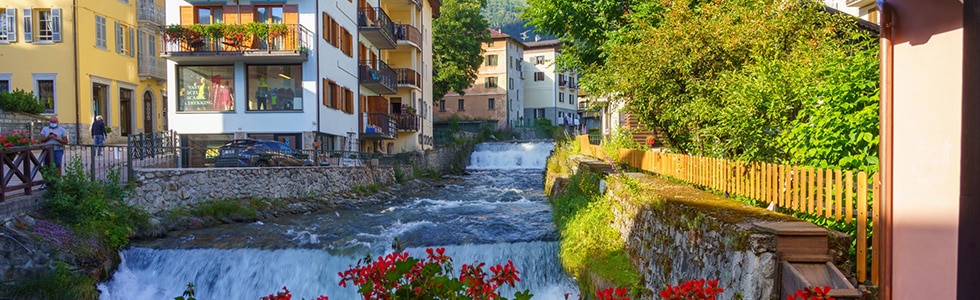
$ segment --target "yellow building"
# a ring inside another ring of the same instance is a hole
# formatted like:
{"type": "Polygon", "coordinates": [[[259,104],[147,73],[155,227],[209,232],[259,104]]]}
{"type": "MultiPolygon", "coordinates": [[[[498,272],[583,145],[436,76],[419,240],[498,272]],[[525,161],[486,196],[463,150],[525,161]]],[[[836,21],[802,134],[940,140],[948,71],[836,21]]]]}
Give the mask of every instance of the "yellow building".
{"type": "Polygon", "coordinates": [[[396,153],[431,149],[433,145],[432,130],[433,108],[431,67],[432,63],[432,41],[431,37],[432,19],[438,17],[441,2],[437,0],[358,0],[358,42],[359,112],[363,117],[360,123],[360,151],[396,153]]]}
{"type": "Polygon", "coordinates": [[[59,0],[9,0],[0,5],[0,66],[0,91],[19,89],[33,92],[44,105],[43,116],[57,116],[68,131],[71,143],[91,143],[90,127],[96,115],[102,115],[113,130],[109,137],[109,142],[122,142],[128,135],[166,129],[163,101],[166,73],[164,61],[159,58],[160,29],[163,24],[163,7],[152,0],[95,0],[81,1],[59,0]]]}

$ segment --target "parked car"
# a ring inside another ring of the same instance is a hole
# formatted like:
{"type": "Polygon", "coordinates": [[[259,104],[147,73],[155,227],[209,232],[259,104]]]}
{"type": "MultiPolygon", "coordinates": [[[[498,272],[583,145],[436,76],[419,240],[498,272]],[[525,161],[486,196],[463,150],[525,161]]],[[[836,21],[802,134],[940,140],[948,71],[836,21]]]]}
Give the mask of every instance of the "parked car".
{"type": "Polygon", "coordinates": [[[219,154],[215,160],[215,167],[255,167],[278,166],[308,166],[315,165],[313,161],[309,159],[308,155],[298,152],[285,143],[271,140],[247,139],[240,139],[238,140],[232,140],[219,148],[219,154]]]}

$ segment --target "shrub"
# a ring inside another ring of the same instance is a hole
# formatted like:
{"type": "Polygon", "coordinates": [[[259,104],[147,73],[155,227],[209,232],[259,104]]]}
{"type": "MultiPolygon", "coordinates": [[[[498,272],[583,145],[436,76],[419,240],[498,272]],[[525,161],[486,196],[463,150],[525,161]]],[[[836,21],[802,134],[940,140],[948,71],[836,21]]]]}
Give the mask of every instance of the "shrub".
{"type": "Polygon", "coordinates": [[[34,92],[26,92],[21,89],[15,89],[11,92],[7,93],[0,93],[0,109],[9,112],[21,112],[33,114],[38,114],[44,111],[44,107],[33,93],[34,92]]]}
{"type": "Polygon", "coordinates": [[[9,288],[9,294],[16,299],[81,299],[90,300],[98,299],[99,292],[95,288],[96,282],[86,275],[73,272],[65,262],[58,262],[55,269],[49,272],[25,279],[21,281],[16,285],[9,288]]]}
{"type": "Polygon", "coordinates": [[[130,234],[135,232],[137,228],[148,223],[149,214],[125,203],[124,200],[130,190],[119,183],[119,173],[117,169],[110,170],[107,180],[90,180],[89,176],[84,172],[84,165],[77,159],[68,164],[65,175],[57,176],[52,168],[47,168],[43,171],[44,177],[50,181],[47,193],[42,208],[47,216],[60,223],[65,224],[81,234],[99,238],[104,245],[114,248],[119,248],[128,243],[130,234]]]}

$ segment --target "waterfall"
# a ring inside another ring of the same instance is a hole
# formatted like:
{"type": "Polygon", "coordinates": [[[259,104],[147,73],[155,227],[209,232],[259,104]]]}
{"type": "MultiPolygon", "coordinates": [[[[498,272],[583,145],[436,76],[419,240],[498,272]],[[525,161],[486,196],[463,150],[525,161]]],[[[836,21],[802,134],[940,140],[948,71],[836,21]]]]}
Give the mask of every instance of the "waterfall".
{"type": "Polygon", "coordinates": [[[516,143],[504,142],[482,143],[477,145],[471,156],[470,164],[467,169],[544,169],[546,165],[546,161],[548,157],[554,149],[554,142],[524,142],[516,143]]]}
{"type": "MultiPolygon", "coordinates": [[[[323,250],[301,249],[264,250],[260,249],[211,249],[163,250],[143,248],[131,248],[122,252],[123,261],[112,280],[99,286],[102,300],[172,299],[182,294],[188,282],[196,284],[197,299],[254,299],[279,291],[284,286],[288,287],[294,297],[310,299],[324,294],[332,299],[357,299],[356,287],[340,287],[338,274],[363,257],[357,256],[334,256],[323,250]]],[[[453,266],[457,273],[462,265],[479,261],[489,264],[485,269],[489,273],[489,265],[504,264],[510,259],[521,274],[516,290],[530,289],[537,299],[564,299],[564,293],[578,294],[576,284],[565,276],[557,260],[557,242],[527,242],[475,245],[446,246],[446,254],[453,258],[453,266]]],[[[415,257],[425,257],[424,248],[411,248],[406,250],[415,257]]],[[[503,295],[511,297],[515,289],[501,289],[503,295]]]]}

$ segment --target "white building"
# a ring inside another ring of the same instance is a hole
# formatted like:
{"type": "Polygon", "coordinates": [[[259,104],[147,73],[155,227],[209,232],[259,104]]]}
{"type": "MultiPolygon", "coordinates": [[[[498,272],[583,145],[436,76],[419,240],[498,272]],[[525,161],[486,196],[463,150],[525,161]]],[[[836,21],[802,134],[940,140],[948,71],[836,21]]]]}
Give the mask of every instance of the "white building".
{"type": "Polygon", "coordinates": [[[164,55],[168,60],[168,126],[182,135],[184,145],[213,148],[231,139],[249,137],[283,141],[297,149],[364,151],[420,150],[431,146],[431,86],[431,72],[424,71],[431,66],[431,19],[438,15],[439,1],[367,0],[324,3],[302,0],[234,2],[168,0],[166,4],[168,26],[164,36],[176,37],[180,29],[219,28],[215,37],[185,35],[184,39],[167,38],[164,55]],[[406,121],[393,107],[411,103],[420,108],[413,122],[406,121]]]}
{"type": "Polygon", "coordinates": [[[524,59],[526,63],[525,74],[525,89],[524,124],[533,124],[533,120],[540,118],[548,118],[553,125],[559,125],[573,127],[578,121],[577,105],[578,83],[577,75],[573,72],[568,72],[560,70],[556,70],[555,59],[561,50],[561,43],[556,40],[550,40],[527,43],[524,52],[524,59]]]}

